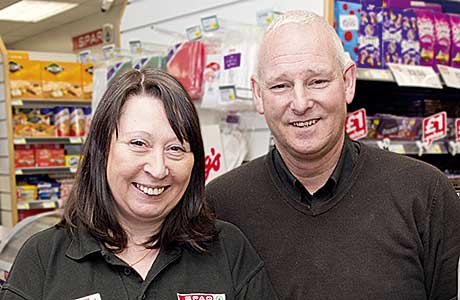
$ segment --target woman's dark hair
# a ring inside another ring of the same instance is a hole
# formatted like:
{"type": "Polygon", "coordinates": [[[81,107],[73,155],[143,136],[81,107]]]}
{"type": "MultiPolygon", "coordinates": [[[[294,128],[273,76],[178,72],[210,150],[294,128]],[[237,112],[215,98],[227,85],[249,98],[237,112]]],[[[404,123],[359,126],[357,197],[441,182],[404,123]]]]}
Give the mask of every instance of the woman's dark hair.
{"type": "Polygon", "coordinates": [[[177,246],[184,246],[201,253],[206,252],[208,244],[216,238],[215,217],[210,211],[205,200],[204,188],[205,182],[204,159],[204,150],[197,112],[189,96],[180,82],[167,73],[157,69],[146,68],[141,70],[130,70],[113,80],[104,94],[95,111],[87,138],[83,148],[81,165],[77,174],[76,181],[65,207],[63,222],[74,236],[78,226],[84,226],[89,233],[97,239],[117,251],[123,250],[127,244],[127,235],[117,219],[116,208],[116,203],[110,189],[106,175],[107,163],[113,133],[118,134],[118,123],[127,99],[133,96],[144,95],[155,97],[163,102],[169,124],[181,143],[185,140],[189,143],[194,156],[194,163],[189,184],[181,200],[165,219],[159,232],[154,235],[145,243],[145,247],[170,249],[177,246]]]}

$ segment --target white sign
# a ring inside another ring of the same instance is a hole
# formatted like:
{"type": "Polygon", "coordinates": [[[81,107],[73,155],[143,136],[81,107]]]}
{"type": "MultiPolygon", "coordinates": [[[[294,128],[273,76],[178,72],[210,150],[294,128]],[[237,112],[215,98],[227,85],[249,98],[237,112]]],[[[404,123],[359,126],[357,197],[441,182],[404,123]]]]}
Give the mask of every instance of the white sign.
{"type": "Polygon", "coordinates": [[[207,183],[214,178],[226,172],[226,168],[224,156],[224,150],[222,144],[222,140],[220,131],[220,127],[217,125],[204,125],[201,130],[203,139],[205,154],[205,178],[207,183]]]}
{"type": "Polygon", "coordinates": [[[446,85],[446,86],[460,89],[460,69],[442,65],[438,65],[438,68],[443,79],[446,85]]]}
{"type": "Polygon", "coordinates": [[[431,67],[423,66],[405,65],[388,63],[387,64],[392,72],[394,77],[396,81],[399,86],[405,86],[424,87],[442,89],[442,85],[439,77],[434,71],[431,67]]]}

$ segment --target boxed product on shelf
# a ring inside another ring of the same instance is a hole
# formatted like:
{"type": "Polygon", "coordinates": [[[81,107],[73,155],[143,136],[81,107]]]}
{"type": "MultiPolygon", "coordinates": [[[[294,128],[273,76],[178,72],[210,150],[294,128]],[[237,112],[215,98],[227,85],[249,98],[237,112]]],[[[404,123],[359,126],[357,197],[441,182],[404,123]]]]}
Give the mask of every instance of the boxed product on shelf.
{"type": "Polygon", "coordinates": [[[402,64],[411,65],[420,65],[420,45],[418,33],[417,22],[417,16],[413,10],[405,10],[401,12],[403,17],[402,28],[401,55],[402,64]]]}
{"type": "Polygon", "coordinates": [[[451,34],[450,19],[449,15],[437,12],[434,15],[434,29],[435,34],[434,53],[434,66],[436,69],[436,65],[449,65],[450,61],[451,41],[451,34]]]}
{"type": "Polygon", "coordinates": [[[363,4],[360,21],[358,43],[358,55],[357,66],[364,68],[382,68],[381,54],[382,40],[381,30],[378,21],[378,14],[381,8],[375,7],[377,8],[370,9],[365,5],[363,4]]]}
{"type": "Polygon", "coordinates": [[[385,69],[387,63],[400,63],[402,55],[401,53],[402,33],[402,27],[403,15],[402,10],[394,9],[382,8],[380,11],[381,27],[382,41],[381,39],[382,51],[382,65],[385,69]]]}
{"type": "Polygon", "coordinates": [[[40,61],[29,60],[23,59],[10,59],[9,64],[10,93],[12,98],[29,99],[39,98],[43,96],[43,93],[41,84],[40,61]]]}
{"type": "Polygon", "coordinates": [[[92,115],[92,108],[90,107],[84,107],[83,110],[85,118],[85,131],[84,129],[86,136],[89,132],[90,126],[91,125],[92,115]]]}
{"type": "Polygon", "coordinates": [[[418,33],[420,45],[420,59],[421,65],[428,66],[433,66],[434,62],[434,52],[435,36],[435,32],[434,25],[435,27],[434,14],[432,11],[424,9],[413,9],[417,17],[417,21],[418,33]]]}
{"type": "Polygon", "coordinates": [[[399,116],[387,114],[378,114],[376,115],[367,117],[368,127],[368,138],[374,138],[379,139],[388,138],[391,140],[406,140],[413,141],[421,138],[421,134],[422,118],[418,117],[413,117],[399,116]]]}
{"type": "Polygon", "coordinates": [[[15,167],[17,168],[21,168],[34,167],[35,165],[35,152],[34,148],[30,145],[17,145],[14,152],[15,158],[15,167]]]}
{"type": "Polygon", "coordinates": [[[35,185],[24,183],[19,183],[16,187],[16,195],[17,201],[26,201],[37,200],[38,195],[37,190],[37,186],[35,185]]]}
{"type": "Polygon", "coordinates": [[[35,145],[35,154],[36,166],[39,167],[65,166],[65,158],[64,149],[61,145],[47,144],[35,145]]]}
{"type": "Polygon", "coordinates": [[[75,168],[77,168],[79,164],[80,159],[80,155],[72,154],[66,154],[65,157],[65,166],[75,168]]]}
{"type": "Polygon", "coordinates": [[[85,122],[86,122],[84,113],[83,108],[79,107],[71,107],[69,108],[70,118],[69,124],[70,128],[70,136],[84,136],[85,134],[85,122]]]}
{"type": "Polygon", "coordinates": [[[460,68],[460,15],[458,14],[450,14],[451,34],[452,39],[451,42],[450,62],[450,66],[458,68],[460,68]]]}
{"type": "Polygon", "coordinates": [[[59,200],[60,198],[60,185],[58,182],[48,181],[41,181],[37,183],[37,190],[38,200],[59,200]]]}
{"type": "Polygon", "coordinates": [[[92,99],[92,94],[93,88],[92,84],[93,80],[93,72],[94,68],[93,64],[81,64],[81,77],[82,83],[83,99],[92,99]]]}
{"type": "Polygon", "coordinates": [[[70,178],[66,177],[68,178],[56,178],[56,183],[57,181],[60,185],[60,199],[64,201],[68,199],[69,196],[73,186],[75,179],[74,178],[70,178]]]}
{"type": "Polygon", "coordinates": [[[81,65],[75,62],[63,62],[41,61],[41,75],[43,92],[44,98],[71,99],[83,99],[81,65]]]}
{"type": "Polygon", "coordinates": [[[16,108],[14,112],[13,119],[14,130],[15,136],[25,137],[29,136],[40,137],[46,137],[55,136],[55,129],[53,125],[51,125],[51,116],[48,109],[30,109],[16,108]]]}
{"type": "Polygon", "coordinates": [[[69,136],[70,134],[70,115],[69,108],[67,107],[58,106],[54,108],[54,125],[56,129],[56,136],[69,136]]]}
{"type": "Polygon", "coordinates": [[[334,7],[335,11],[336,23],[336,31],[343,43],[344,50],[348,52],[353,61],[357,61],[358,45],[358,37],[359,25],[361,14],[361,9],[362,5],[360,3],[356,3],[349,1],[336,1],[334,7]]]}

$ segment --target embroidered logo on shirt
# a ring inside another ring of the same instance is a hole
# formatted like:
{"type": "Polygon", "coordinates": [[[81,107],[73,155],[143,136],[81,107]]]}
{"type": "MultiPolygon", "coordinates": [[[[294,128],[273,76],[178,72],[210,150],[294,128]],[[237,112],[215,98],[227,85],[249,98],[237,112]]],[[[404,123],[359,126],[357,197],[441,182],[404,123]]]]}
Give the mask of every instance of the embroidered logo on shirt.
{"type": "Polygon", "coordinates": [[[177,300],[224,300],[226,299],[225,294],[211,294],[199,293],[183,294],[177,293],[177,300]]]}
{"type": "Polygon", "coordinates": [[[99,293],[94,294],[90,295],[80,298],[74,300],[101,300],[101,297],[99,293]]]}

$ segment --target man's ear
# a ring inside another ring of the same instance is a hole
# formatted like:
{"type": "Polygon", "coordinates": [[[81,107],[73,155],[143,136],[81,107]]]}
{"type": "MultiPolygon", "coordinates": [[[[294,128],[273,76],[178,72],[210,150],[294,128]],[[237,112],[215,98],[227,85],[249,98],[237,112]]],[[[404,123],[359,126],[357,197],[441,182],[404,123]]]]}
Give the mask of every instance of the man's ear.
{"type": "Polygon", "coordinates": [[[255,75],[254,74],[251,78],[251,84],[253,96],[254,105],[258,113],[263,114],[264,112],[262,97],[261,92],[261,87],[255,75]]]}
{"type": "Polygon", "coordinates": [[[351,104],[353,100],[355,94],[356,80],[356,66],[353,62],[349,62],[345,68],[345,72],[343,74],[345,92],[345,96],[347,104],[351,104]]]}

